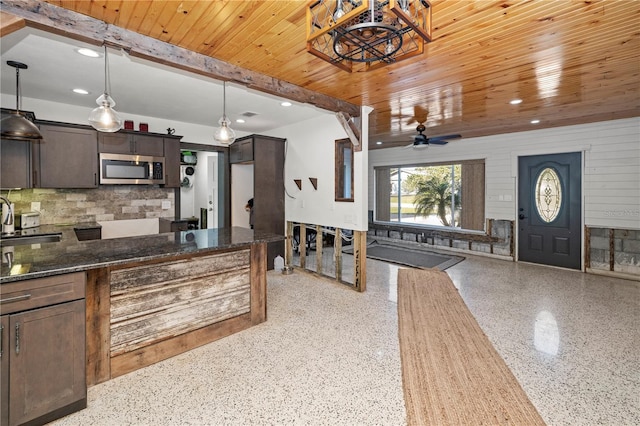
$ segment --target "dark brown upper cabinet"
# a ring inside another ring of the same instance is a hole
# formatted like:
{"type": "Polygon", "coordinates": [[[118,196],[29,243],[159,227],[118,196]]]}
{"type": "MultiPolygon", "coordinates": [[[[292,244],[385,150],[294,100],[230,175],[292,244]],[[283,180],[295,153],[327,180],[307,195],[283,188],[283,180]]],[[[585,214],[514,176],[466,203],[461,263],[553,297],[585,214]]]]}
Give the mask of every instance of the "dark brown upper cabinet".
{"type": "Polygon", "coordinates": [[[94,188],[98,186],[98,159],[97,132],[93,129],[55,125],[40,125],[40,130],[44,138],[34,143],[35,153],[36,173],[34,177],[34,187],[51,188],[94,188]]]}

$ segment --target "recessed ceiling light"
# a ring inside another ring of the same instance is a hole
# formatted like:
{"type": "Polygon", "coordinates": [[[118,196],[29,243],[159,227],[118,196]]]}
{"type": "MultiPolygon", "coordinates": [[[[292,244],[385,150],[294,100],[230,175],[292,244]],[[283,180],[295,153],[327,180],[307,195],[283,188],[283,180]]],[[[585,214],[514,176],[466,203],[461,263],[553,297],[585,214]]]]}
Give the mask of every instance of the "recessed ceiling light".
{"type": "Polygon", "coordinates": [[[384,143],[380,141],[377,141],[376,143],[377,145],[381,145],[384,143]]]}
{"type": "Polygon", "coordinates": [[[247,122],[243,119],[237,119],[236,122],[239,123],[244,123],[247,122]]]}
{"type": "Polygon", "coordinates": [[[72,92],[83,95],[87,95],[90,93],[84,89],[76,88],[72,90],[74,91],[72,92]]]}
{"type": "Polygon", "coordinates": [[[530,123],[532,124],[536,124],[540,123],[540,120],[538,119],[534,119],[533,121],[532,119],[530,123]]]}
{"type": "Polygon", "coordinates": [[[80,49],[76,49],[76,52],[84,56],[90,57],[93,58],[97,58],[101,57],[101,54],[91,49],[87,48],[78,48],[80,49]]]}
{"type": "Polygon", "coordinates": [[[510,101],[510,104],[515,105],[522,103],[522,99],[514,99],[510,101]]]}
{"type": "Polygon", "coordinates": [[[292,103],[287,101],[281,102],[280,106],[287,107],[292,106],[292,103]]]}

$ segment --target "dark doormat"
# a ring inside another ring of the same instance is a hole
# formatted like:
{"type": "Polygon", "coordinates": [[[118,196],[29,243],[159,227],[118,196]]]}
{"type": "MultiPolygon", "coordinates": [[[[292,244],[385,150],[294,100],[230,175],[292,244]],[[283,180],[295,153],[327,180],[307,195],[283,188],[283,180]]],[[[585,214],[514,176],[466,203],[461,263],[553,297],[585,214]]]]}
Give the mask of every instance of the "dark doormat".
{"type": "MultiPolygon", "coordinates": [[[[466,259],[461,256],[452,255],[430,251],[419,248],[415,248],[390,244],[381,244],[374,240],[371,244],[367,245],[367,258],[368,258],[419,268],[435,268],[440,270],[444,270],[466,259]]],[[[349,254],[353,254],[353,248],[343,249],[343,253],[349,254]]]]}

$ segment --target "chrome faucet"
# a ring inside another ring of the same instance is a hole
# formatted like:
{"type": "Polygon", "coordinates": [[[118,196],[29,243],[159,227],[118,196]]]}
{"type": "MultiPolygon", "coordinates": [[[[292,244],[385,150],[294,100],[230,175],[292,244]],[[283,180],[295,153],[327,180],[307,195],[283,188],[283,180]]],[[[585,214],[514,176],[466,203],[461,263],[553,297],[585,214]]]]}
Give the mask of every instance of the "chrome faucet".
{"type": "Polygon", "coordinates": [[[5,219],[2,223],[2,228],[3,232],[7,229],[6,233],[13,233],[14,218],[14,214],[13,210],[11,206],[11,202],[6,198],[2,196],[0,196],[0,200],[6,204],[8,209],[8,212],[5,219]]]}

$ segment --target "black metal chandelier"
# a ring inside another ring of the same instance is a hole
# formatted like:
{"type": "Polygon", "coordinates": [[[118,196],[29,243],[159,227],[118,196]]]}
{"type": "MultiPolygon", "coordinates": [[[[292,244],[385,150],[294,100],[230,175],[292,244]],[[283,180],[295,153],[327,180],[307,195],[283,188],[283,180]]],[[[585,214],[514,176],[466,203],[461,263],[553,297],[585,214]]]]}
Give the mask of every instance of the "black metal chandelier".
{"type": "Polygon", "coordinates": [[[426,0],[320,0],[309,4],[307,14],[307,50],[316,56],[333,64],[346,71],[352,72],[354,63],[365,63],[367,71],[423,53],[425,43],[431,41],[431,4],[426,0]]]}

